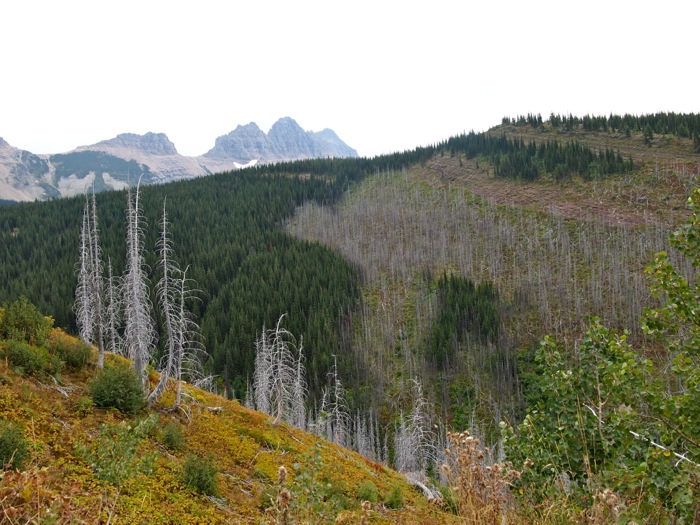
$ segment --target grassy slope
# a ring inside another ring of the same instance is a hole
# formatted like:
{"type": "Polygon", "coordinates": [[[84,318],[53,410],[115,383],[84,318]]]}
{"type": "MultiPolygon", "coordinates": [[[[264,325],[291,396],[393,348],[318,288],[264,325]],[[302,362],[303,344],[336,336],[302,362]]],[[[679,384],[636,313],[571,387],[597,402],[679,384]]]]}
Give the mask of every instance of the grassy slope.
{"type": "MultiPolygon", "coordinates": [[[[96,479],[89,466],[76,456],[75,444],[92,444],[102,424],[114,425],[130,419],[115,411],[96,409],[80,415],[76,408],[86,396],[86,382],[95,371],[92,366],[80,372],[62,374],[60,386],[51,378],[38,379],[16,375],[4,361],[0,364],[0,419],[22,424],[32,445],[31,459],[23,473],[6,472],[0,475],[0,520],[4,523],[25,523],[28,517],[57,515],[60,523],[105,523],[110,510],[115,511],[110,523],[260,523],[263,519],[263,493],[275,493],[278,468],[283,464],[290,473],[289,490],[295,492],[295,464],[305,465],[311,450],[320,443],[323,468],[321,478],[327,478],[339,500],[345,501],[344,516],[351,522],[360,521],[358,486],[370,480],[377,486],[379,498],[385,498],[394,486],[400,486],[406,500],[403,509],[393,510],[375,504],[369,523],[449,523],[451,518],[432,506],[397,473],[347,450],[286,425],[273,426],[267,416],[192,387],[184,388],[192,400],[186,405],[189,416],[167,410],[173,399],[173,392],[168,392],[154,411],[159,417],[158,430],[170,422],[181,424],[186,440],[185,450],[172,453],[161,444],[160,431],[156,430],[143,444],[139,454],[158,453],[154,474],[136,476],[125,484],[115,503],[116,489],[96,479]],[[187,454],[211,458],[218,469],[218,499],[208,498],[185,487],[181,480],[182,467],[187,454]],[[217,413],[205,407],[222,407],[217,413]]],[[[144,409],[135,419],[141,419],[149,413],[144,409]]]]}

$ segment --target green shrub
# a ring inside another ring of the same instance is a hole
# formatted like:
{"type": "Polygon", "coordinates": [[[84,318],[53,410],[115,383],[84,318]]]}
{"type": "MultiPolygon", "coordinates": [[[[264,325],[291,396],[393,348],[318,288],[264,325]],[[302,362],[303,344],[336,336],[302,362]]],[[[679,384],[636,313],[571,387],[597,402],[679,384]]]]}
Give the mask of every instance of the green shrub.
{"type": "Polygon", "coordinates": [[[368,501],[371,503],[376,503],[378,500],[378,491],[376,486],[372,481],[368,481],[361,484],[358,490],[358,498],[362,501],[368,501]]]}
{"type": "Polygon", "coordinates": [[[404,498],[402,488],[398,485],[394,485],[389,493],[385,499],[384,503],[388,508],[395,509],[399,509],[403,507],[404,503],[404,498]]]}
{"type": "Polygon", "coordinates": [[[333,523],[344,502],[338,493],[343,487],[339,485],[334,486],[323,474],[323,460],[321,452],[323,448],[320,443],[316,443],[313,448],[305,455],[303,463],[293,464],[296,475],[290,491],[292,495],[290,506],[291,513],[297,523],[333,523]]]}
{"type": "Polygon", "coordinates": [[[140,379],[132,369],[125,365],[114,365],[106,367],[99,371],[97,375],[88,382],[88,390],[96,406],[102,408],[108,408],[113,407],[126,414],[133,414],[142,408],[145,403],[143,389],[140,379]]]}
{"type": "Polygon", "coordinates": [[[153,414],[140,421],[134,426],[125,421],[117,425],[102,424],[96,439],[88,445],[78,442],[75,447],[77,455],[83,459],[92,469],[97,479],[108,482],[116,487],[121,487],[128,480],[139,474],[150,474],[154,472],[157,454],[150,452],[145,452],[141,446],[158,422],[158,414],[153,414]]]}
{"type": "Polygon", "coordinates": [[[24,431],[19,426],[3,421],[0,425],[0,469],[21,469],[24,462],[27,458],[28,454],[29,444],[24,435],[24,431]]]}
{"type": "Polygon", "coordinates": [[[1,356],[7,358],[11,365],[19,371],[23,375],[53,375],[57,373],[61,370],[63,365],[61,361],[57,356],[51,355],[47,349],[40,347],[35,347],[21,341],[15,340],[8,340],[4,344],[0,353],[1,356]]]}
{"type": "Polygon", "coordinates": [[[348,490],[345,482],[341,479],[332,480],[324,476],[321,481],[326,484],[327,489],[326,498],[333,501],[336,509],[336,513],[350,508],[351,504],[350,500],[347,495],[348,490]]]}
{"type": "Polygon", "coordinates": [[[88,345],[78,339],[68,336],[59,330],[54,330],[49,337],[48,344],[48,349],[62,360],[68,368],[75,370],[79,370],[83,368],[91,361],[92,355],[92,350],[88,345]]]}
{"type": "Polygon", "coordinates": [[[26,297],[22,297],[4,308],[3,314],[0,318],[0,338],[13,339],[37,346],[44,346],[50,331],[53,325],[53,319],[43,316],[34,305],[30,303],[26,297]]]}
{"type": "Polygon", "coordinates": [[[186,486],[203,494],[208,495],[216,495],[218,491],[217,470],[210,458],[202,458],[191,454],[186,459],[183,469],[183,482],[186,486]]]}
{"type": "Polygon", "coordinates": [[[95,405],[91,397],[83,396],[78,398],[74,405],[74,411],[78,417],[85,417],[92,413],[95,405]]]}
{"type": "Polygon", "coordinates": [[[182,451],[185,446],[185,437],[181,427],[178,423],[170,422],[163,429],[161,437],[162,444],[168,449],[173,452],[182,451]]]}

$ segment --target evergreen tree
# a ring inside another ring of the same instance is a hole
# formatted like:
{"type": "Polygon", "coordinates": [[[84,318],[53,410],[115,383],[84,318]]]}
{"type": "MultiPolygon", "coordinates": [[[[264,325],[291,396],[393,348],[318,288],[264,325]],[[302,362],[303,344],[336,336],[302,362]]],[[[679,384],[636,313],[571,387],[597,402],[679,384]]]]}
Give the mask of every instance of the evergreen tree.
{"type": "Polygon", "coordinates": [[[650,124],[647,124],[644,129],[644,139],[645,143],[651,146],[654,137],[654,133],[653,129],[650,124]]]}

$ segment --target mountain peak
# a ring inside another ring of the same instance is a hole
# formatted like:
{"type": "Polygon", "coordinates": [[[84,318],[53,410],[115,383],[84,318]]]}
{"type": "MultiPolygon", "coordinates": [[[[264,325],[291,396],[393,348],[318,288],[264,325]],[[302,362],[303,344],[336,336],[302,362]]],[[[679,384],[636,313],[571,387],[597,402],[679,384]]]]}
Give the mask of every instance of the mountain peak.
{"type": "Polygon", "coordinates": [[[296,121],[292,118],[287,116],[288,117],[283,117],[279,119],[273,124],[272,128],[277,127],[282,127],[286,126],[295,127],[302,129],[296,121]]]}
{"type": "Polygon", "coordinates": [[[327,130],[317,133],[310,131],[305,131],[292,117],[283,117],[273,124],[267,135],[253,122],[244,126],[238,125],[236,129],[225,135],[218,137],[213,148],[204,155],[208,158],[233,160],[240,163],[245,163],[255,160],[262,162],[273,162],[324,157],[358,157],[357,152],[343,143],[333,131],[327,130]]]}
{"type": "Polygon", "coordinates": [[[174,145],[164,133],[158,133],[148,132],[142,135],[131,133],[123,133],[112,139],[102,141],[88,148],[113,147],[136,149],[151,155],[177,155],[177,151],[174,145]]]}
{"type": "Polygon", "coordinates": [[[357,157],[359,156],[356,150],[352,148],[343,142],[332,129],[326,128],[319,132],[311,132],[317,142],[321,142],[325,144],[330,148],[335,148],[337,151],[336,157],[357,157]]]}
{"type": "Polygon", "coordinates": [[[229,133],[229,135],[237,131],[242,130],[240,131],[254,132],[258,132],[263,133],[262,131],[255,122],[250,122],[250,123],[243,125],[238,125],[235,130],[229,133]]]}

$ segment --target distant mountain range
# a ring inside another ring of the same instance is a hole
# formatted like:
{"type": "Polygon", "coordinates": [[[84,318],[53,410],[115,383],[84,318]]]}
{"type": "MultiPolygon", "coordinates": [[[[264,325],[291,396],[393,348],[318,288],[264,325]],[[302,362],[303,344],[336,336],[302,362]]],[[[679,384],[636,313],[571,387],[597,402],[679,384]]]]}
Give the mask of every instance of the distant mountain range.
{"type": "Polygon", "coordinates": [[[266,135],[254,122],[238,127],[226,135],[217,138],[214,147],[201,156],[192,157],[180,155],[164,133],[147,133],[143,135],[128,133],[65,153],[40,155],[16,148],[0,137],[0,200],[28,201],[43,200],[80,194],[93,187],[98,191],[109,189],[123,189],[141,179],[142,184],[163,183],[237,169],[254,164],[327,157],[358,157],[357,152],[346,144],[330,129],[317,132],[303,130],[292,118],[286,117],[277,121],[266,135]]]}

